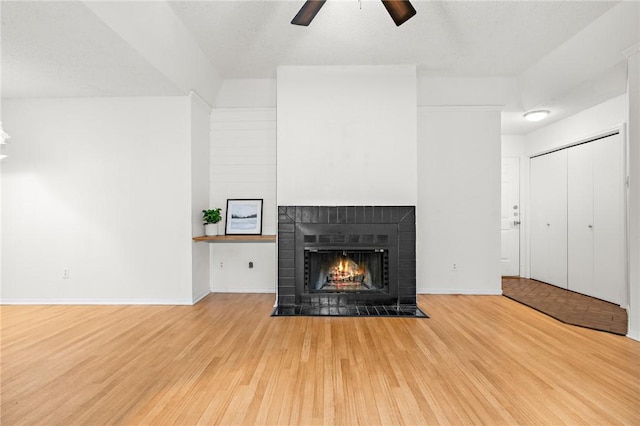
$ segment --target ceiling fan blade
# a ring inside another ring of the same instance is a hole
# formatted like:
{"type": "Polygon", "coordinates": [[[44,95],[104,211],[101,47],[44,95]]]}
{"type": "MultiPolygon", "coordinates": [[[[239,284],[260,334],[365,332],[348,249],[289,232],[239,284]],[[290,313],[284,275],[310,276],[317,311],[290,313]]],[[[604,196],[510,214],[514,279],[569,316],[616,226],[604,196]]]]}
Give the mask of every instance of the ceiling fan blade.
{"type": "Polygon", "coordinates": [[[415,9],[412,5],[408,0],[382,0],[382,2],[397,26],[399,26],[408,20],[412,17],[417,13],[415,9]]]}
{"type": "Polygon", "coordinates": [[[314,18],[326,1],[327,0],[307,0],[291,22],[291,24],[304,26],[308,26],[314,18]]]}

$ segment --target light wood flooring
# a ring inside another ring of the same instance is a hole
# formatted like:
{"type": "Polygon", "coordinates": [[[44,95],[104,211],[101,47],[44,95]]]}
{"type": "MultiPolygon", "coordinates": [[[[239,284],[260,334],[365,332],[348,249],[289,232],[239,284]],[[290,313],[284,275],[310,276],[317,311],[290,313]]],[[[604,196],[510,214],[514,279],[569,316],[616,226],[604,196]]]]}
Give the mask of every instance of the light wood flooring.
{"type": "Polygon", "coordinates": [[[640,343],[625,337],[567,325],[502,296],[420,295],[419,305],[431,319],[368,318],[270,317],[275,295],[253,294],[212,294],[195,306],[1,306],[1,421],[2,425],[153,424],[361,425],[578,424],[640,424],[640,343]]]}

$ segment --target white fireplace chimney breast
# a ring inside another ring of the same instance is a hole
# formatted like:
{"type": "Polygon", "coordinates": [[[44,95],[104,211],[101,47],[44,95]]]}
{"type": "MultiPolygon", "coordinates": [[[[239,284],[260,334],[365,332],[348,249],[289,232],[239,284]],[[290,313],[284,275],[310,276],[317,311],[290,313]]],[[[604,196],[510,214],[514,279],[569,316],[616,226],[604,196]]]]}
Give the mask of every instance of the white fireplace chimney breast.
{"type": "Polygon", "coordinates": [[[417,114],[416,67],[411,65],[392,66],[283,66],[278,68],[277,85],[277,205],[415,205],[417,200],[417,114]]]}

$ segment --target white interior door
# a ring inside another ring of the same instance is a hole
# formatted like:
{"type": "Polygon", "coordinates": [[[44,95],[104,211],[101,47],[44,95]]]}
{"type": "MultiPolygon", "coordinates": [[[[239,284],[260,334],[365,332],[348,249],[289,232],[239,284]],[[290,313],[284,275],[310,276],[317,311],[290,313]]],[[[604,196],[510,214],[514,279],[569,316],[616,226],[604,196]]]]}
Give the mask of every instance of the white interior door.
{"type": "Polygon", "coordinates": [[[593,196],[594,200],[593,221],[594,245],[594,284],[593,291],[589,294],[598,298],[622,305],[627,304],[626,287],[625,226],[625,201],[624,144],[620,133],[588,143],[593,146],[593,196]]]}
{"type": "Polygon", "coordinates": [[[519,268],[520,220],[519,187],[519,158],[502,158],[502,170],[501,177],[502,181],[501,202],[501,254],[502,276],[519,276],[520,272],[519,268]]]}
{"type": "Polygon", "coordinates": [[[568,195],[568,288],[573,291],[589,295],[593,294],[594,288],[594,219],[593,210],[594,206],[593,149],[592,142],[572,147],[567,150],[568,158],[568,173],[567,177],[568,195]]]}
{"type": "Polygon", "coordinates": [[[567,150],[562,150],[532,158],[530,164],[530,254],[531,278],[567,289],[567,150]]]}

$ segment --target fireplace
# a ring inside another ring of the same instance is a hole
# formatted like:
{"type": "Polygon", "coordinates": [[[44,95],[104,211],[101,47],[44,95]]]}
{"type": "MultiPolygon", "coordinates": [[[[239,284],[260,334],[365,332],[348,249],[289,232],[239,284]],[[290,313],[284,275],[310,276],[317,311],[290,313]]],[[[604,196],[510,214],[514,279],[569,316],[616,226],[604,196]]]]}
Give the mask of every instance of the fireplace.
{"type": "Polygon", "coordinates": [[[316,296],[321,294],[354,304],[397,304],[398,292],[397,272],[398,256],[398,225],[373,223],[311,223],[297,222],[294,228],[294,254],[295,304],[313,304],[323,300],[316,296]]]}
{"type": "Polygon", "coordinates": [[[278,224],[278,307],[315,306],[393,306],[416,307],[415,238],[415,208],[411,206],[280,206],[278,224]]]}

